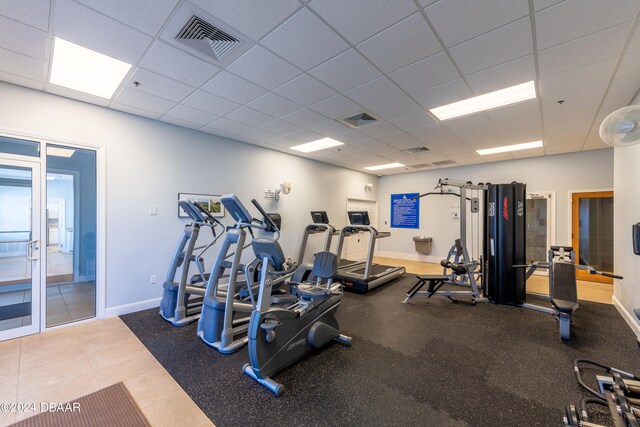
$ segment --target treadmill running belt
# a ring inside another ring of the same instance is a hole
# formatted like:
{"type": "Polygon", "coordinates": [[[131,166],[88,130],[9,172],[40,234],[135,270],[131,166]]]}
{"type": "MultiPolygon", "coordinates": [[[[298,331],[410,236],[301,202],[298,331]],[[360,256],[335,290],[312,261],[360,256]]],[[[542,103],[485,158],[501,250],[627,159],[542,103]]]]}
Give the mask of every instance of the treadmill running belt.
{"type": "MultiPolygon", "coordinates": [[[[369,275],[371,276],[375,276],[384,272],[389,269],[396,268],[394,267],[384,265],[374,264],[370,266],[369,275]]],[[[362,267],[362,268],[352,271],[352,273],[357,274],[364,274],[365,270],[365,267],[362,267]]]]}

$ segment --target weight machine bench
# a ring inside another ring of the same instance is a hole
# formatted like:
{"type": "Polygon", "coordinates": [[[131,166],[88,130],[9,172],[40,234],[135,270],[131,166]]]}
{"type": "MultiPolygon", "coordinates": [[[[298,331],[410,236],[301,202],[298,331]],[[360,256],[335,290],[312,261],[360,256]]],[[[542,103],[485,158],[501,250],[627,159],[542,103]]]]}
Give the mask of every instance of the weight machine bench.
{"type": "Polygon", "coordinates": [[[428,299],[433,295],[439,290],[441,286],[450,281],[450,277],[445,275],[417,275],[418,282],[407,292],[407,297],[403,300],[403,303],[406,303],[417,294],[426,295],[428,299]],[[426,291],[420,291],[427,283],[428,286],[426,291]]]}

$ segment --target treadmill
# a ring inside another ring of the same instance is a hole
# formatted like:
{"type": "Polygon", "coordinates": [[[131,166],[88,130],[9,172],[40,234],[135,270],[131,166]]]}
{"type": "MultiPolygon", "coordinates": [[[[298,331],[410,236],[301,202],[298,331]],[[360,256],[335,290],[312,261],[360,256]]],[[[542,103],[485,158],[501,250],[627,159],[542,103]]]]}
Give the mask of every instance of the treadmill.
{"type": "Polygon", "coordinates": [[[373,258],[376,240],[390,236],[390,232],[380,232],[373,228],[370,224],[369,216],[367,211],[348,211],[350,225],[344,227],[341,231],[337,251],[339,258],[342,251],[345,237],[361,232],[368,232],[370,237],[366,259],[364,263],[359,263],[340,268],[336,276],[334,276],[335,280],[340,281],[345,285],[345,289],[363,293],[396,279],[406,272],[405,267],[389,266],[373,263],[373,258]]]}
{"type": "MultiPolygon", "coordinates": [[[[326,211],[310,211],[312,219],[314,224],[322,224],[330,226],[328,215],[326,211]]],[[[353,267],[357,264],[364,266],[364,261],[355,261],[342,258],[339,258],[339,268],[353,267]]],[[[338,235],[342,233],[336,230],[332,226],[333,230],[332,235],[338,235]]],[[[330,251],[330,240],[328,245],[325,250],[330,251]]],[[[338,258],[340,255],[339,250],[337,252],[338,258]]],[[[354,233],[350,233],[350,235],[354,233]]]]}

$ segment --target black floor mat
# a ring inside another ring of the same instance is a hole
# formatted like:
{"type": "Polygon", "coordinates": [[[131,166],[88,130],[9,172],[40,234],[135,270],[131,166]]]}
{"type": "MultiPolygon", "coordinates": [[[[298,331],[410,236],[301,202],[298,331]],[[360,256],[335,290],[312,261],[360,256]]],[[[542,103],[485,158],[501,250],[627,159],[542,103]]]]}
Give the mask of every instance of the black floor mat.
{"type": "Polygon", "coordinates": [[[153,309],[122,316],[126,324],[217,426],[241,425],[334,426],[356,425],[433,426],[552,426],[561,424],[563,407],[586,396],[576,383],[572,370],[573,358],[590,358],[632,372],[640,372],[639,355],[634,335],[613,306],[583,301],[574,316],[571,343],[562,343],[554,316],[527,309],[483,303],[476,306],[453,303],[442,297],[416,297],[408,304],[401,303],[415,279],[407,274],[400,279],[364,295],[346,293],[337,314],[342,332],[353,337],[353,347],[346,348],[337,343],[291,367],[273,378],[287,387],[286,393],[279,398],[244,374],[241,368],[248,360],[246,347],[232,355],[222,355],[195,337],[195,324],[180,328],[172,327],[153,309]]]}

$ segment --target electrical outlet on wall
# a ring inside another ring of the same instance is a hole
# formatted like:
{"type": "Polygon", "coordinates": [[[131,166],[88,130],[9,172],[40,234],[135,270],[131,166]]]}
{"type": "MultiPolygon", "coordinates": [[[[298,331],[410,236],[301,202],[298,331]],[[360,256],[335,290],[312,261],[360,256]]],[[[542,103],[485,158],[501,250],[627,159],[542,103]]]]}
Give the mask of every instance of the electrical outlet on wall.
{"type": "Polygon", "coordinates": [[[150,278],[150,284],[152,285],[157,283],[157,276],[155,275],[151,275],[150,278]]]}

